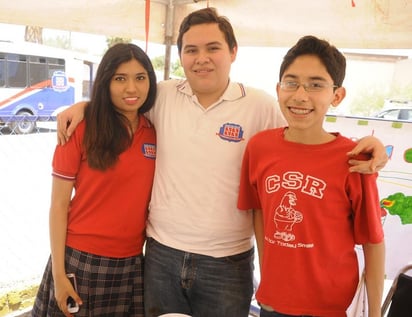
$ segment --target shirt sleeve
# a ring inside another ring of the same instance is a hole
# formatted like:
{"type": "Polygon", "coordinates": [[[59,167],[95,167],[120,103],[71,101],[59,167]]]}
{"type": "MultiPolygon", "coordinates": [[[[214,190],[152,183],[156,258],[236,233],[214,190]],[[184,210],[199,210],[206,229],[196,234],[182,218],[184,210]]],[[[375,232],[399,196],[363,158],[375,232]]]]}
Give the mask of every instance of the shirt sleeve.
{"type": "Polygon", "coordinates": [[[69,140],[65,145],[57,145],[53,156],[52,167],[52,175],[61,178],[69,180],[75,180],[79,170],[82,160],[85,160],[82,142],[83,140],[85,125],[83,120],[76,129],[72,136],[69,140]]]}
{"type": "Polygon", "coordinates": [[[378,174],[377,173],[368,175],[369,174],[350,173],[348,180],[348,193],[352,203],[353,208],[354,234],[356,244],[375,243],[379,243],[383,241],[384,235],[382,223],[382,217],[383,213],[381,208],[378,190],[376,182],[378,174]]]}

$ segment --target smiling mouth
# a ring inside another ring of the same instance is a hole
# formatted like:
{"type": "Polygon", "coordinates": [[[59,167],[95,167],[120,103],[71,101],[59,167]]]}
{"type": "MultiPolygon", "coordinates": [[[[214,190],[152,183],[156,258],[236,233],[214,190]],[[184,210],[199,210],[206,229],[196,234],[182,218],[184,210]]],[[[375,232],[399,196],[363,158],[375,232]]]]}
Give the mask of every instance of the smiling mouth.
{"type": "Polygon", "coordinates": [[[207,73],[208,73],[212,71],[212,69],[198,69],[193,71],[196,73],[200,73],[198,74],[207,73]]]}
{"type": "Polygon", "coordinates": [[[124,98],[125,103],[129,104],[133,104],[137,102],[140,98],[138,97],[126,97],[128,98],[124,98]]]}
{"type": "Polygon", "coordinates": [[[305,115],[310,113],[314,110],[308,109],[297,108],[289,107],[288,110],[294,114],[301,115],[305,115]]]}

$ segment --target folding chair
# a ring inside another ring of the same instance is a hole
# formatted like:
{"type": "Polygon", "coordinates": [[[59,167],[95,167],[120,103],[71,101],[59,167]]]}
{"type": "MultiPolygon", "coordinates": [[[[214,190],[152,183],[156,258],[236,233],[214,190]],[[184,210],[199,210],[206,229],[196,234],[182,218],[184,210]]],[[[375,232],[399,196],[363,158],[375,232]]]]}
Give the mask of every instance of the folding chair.
{"type": "Polygon", "coordinates": [[[401,269],[398,273],[392,284],[391,288],[388,293],[382,306],[381,311],[381,316],[384,317],[389,306],[389,311],[387,317],[412,317],[412,276],[405,274],[408,271],[412,269],[412,264],[409,264],[401,269]]]}
{"type": "Polygon", "coordinates": [[[257,305],[251,304],[249,312],[249,317],[259,317],[260,313],[260,309],[257,305]]]}

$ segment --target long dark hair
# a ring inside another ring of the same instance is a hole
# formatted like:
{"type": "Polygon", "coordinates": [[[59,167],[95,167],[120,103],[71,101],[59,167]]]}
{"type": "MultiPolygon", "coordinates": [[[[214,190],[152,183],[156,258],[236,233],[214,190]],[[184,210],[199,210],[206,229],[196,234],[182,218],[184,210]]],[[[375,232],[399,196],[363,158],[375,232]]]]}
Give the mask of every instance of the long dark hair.
{"type": "Polygon", "coordinates": [[[124,115],[115,110],[115,106],[112,102],[110,92],[110,83],[114,74],[120,64],[135,59],[144,67],[148,74],[150,85],[147,99],[139,109],[137,113],[144,113],[151,109],[155,101],[157,89],[157,82],[155,73],[150,59],[142,49],[133,44],[120,43],[109,48],[103,57],[99,66],[93,86],[92,95],[91,100],[86,108],[85,115],[86,125],[83,143],[86,153],[88,163],[90,167],[101,170],[105,170],[113,165],[117,162],[119,155],[131,145],[133,137],[130,133],[130,124],[124,115]]]}

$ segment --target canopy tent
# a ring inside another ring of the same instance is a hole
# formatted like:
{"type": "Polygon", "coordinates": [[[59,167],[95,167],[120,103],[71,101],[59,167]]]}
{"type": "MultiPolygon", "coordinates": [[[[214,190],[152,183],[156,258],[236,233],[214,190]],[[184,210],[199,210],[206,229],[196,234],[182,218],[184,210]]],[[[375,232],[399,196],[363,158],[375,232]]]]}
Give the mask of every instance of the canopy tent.
{"type": "Polygon", "coordinates": [[[294,44],[303,35],[312,34],[330,40],[337,46],[343,48],[412,48],[412,1],[408,0],[316,0],[312,1],[268,0],[93,0],[86,1],[82,0],[36,0],[22,0],[16,1],[0,0],[0,22],[44,27],[49,28],[130,38],[166,44],[166,61],[170,53],[170,46],[174,44],[177,36],[178,27],[182,19],[191,11],[208,6],[216,7],[219,13],[228,17],[234,27],[240,46],[261,46],[288,47],[294,44]]]}
{"type": "MultiPolygon", "coordinates": [[[[226,15],[234,26],[241,46],[291,46],[301,35],[312,34],[329,39],[339,47],[362,48],[412,48],[412,2],[408,0],[320,0],[308,1],[268,0],[150,0],[149,37],[150,42],[165,43],[165,35],[171,35],[173,44],[176,38],[178,25],[184,16],[189,12],[209,5],[217,8],[220,14],[226,15]]],[[[145,29],[146,1],[142,0],[52,0],[22,0],[16,1],[0,0],[0,22],[6,23],[28,25],[90,33],[127,37],[135,39],[145,39],[145,29]]]]}

